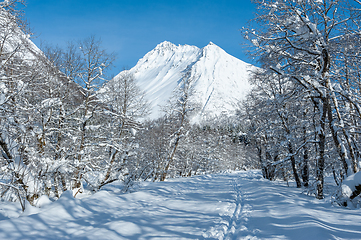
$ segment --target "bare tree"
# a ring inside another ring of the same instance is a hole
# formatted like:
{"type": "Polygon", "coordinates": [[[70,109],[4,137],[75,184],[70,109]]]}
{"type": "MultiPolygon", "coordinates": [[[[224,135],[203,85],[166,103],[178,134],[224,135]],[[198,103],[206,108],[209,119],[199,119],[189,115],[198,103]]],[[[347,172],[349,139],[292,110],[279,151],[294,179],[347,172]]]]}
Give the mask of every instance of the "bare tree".
{"type": "MultiPolygon", "coordinates": [[[[73,124],[73,133],[76,137],[74,143],[76,147],[74,154],[75,159],[74,166],[75,167],[74,176],[75,181],[72,188],[81,188],[81,180],[87,170],[87,165],[97,161],[100,158],[94,155],[97,151],[92,142],[97,141],[96,139],[100,135],[92,135],[93,130],[98,128],[97,121],[97,114],[102,114],[98,111],[101,111],[100,102],[97,96],[97,91],[100,85],[104,83],[106,70],[111,66],[114,59],[114,54],[108,54],[101,46],[101,41],[92,36],[82,41],[79,42],[79,57],[77,61],[82,61],[76,65],[81,67],[77,74],[73,76],[72,71],[69,71],[69,76],[74,77],[73,81],[77,82],[82,87],[81,91],[83,96],[83,100],[75,109],[72,114],[73,124]]],[[[69,56],[77,56],[77,54],[73,52],[66,57],[67,60],[69,56]]],[[[69,64],[70,66],[74,66],[76,64],[69,64]]],[[[71,44],[70,49],[74,49],[71,44]]]]}
{"type": "Polygon", "coordinates": [[[137,84],[133,74],[126,70],[125,70],[108,82],[100,92],[100,97],[104,99],[105,102],[109,104],[114,111],[121,113],[128,118],[135,119],[146,117],[150,110],[148,101],[145,98],[145,93],[141,91],[140,87],[137,84]]]}
{"type": "Polygon", "coordinates": [[[135,179],[132,172],[128,170],[134,168],[127,164],[129,157],[134,155],[134,132],[139,128],[139,124],[135,122],[140,118],[144,118],[149,112],[149,105],[145,98],[145,93],[141,91],[135,80],[133,74],[125,70],[110,81],[105,84],[98,92],[98,96],[113,114],[111,126],[112,124],[113,128],[108,130],[107,143],[109,150],[109,157],[104,178],[100,183],[99,186],[103,186],[107,183],[119,179],[120,171],[128,171],[129,176],[135,179]]]}
{"type": "Polygon", "coordinates": [[[181,142],[187,135],[189,129],[190,119],[190,113],[194,110],[194,106],[191,102],[191,98],[193,91],[193,85],[192,79],[190,76],[190,72],[187,72],[183,77],[173,97],[170,101],[168,116],[174,126],[174,129],[169,137],[169,148],[168,153],[164,162],[164,168],[160,176],[160,181],[164,181],[170,168],[173,163],[176,153],[181,142]]]}

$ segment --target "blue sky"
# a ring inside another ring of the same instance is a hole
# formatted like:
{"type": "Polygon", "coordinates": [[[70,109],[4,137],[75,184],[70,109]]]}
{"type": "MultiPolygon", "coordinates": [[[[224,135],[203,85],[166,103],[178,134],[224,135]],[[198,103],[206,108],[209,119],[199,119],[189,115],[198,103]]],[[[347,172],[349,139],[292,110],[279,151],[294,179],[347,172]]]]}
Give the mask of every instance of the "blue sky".
{"type": "Polygon", "coordinates": [[[33,41],[38,45],[43,41],[56,45],[64,46],[67,41],[83,39],[91,35],[95,35],[101,38],[105,49],[110,52],[115,52],[117,56],[112,73],[117,75],[124,67],[129,68],[133,67],[139,59],[158,44],[166,40],[178,44],[194,45],[202,48],[212,41],[230,54],[247,62],[252,62],[245,54],[242,45],[244,40],[239,29],[246,25],[248,20],[252,19],[255,9],[250,0],[220,0],[216,1],[178,0],[155,0],[151,1],[139,0],[40,0],[27,0],[26,16],[36,37],[33,41]]]}

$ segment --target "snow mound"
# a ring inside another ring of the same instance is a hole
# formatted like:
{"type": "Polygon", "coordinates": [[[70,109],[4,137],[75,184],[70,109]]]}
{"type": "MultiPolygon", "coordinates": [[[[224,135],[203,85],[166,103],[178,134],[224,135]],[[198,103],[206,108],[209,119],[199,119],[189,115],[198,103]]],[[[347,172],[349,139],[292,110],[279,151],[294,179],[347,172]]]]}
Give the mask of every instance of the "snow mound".
{"type": "Polygon", "coordinates": [[[361,172],[358,172],[346,178],[342,183],[342,194],[343,196],[348,198],[352,198],[357,197],[353,194],[358,190],[357,188],[361,187],[361,172]]]}
{"type": "Polygon", "coordinates": [[[356,173],[349,176],[342,182],[341,186],[336,193],[334,197],[334,202],[338,205],[339,205],[350,208],[361,208],[361,171],[356,173]]]}
{"type": "Polygon", "coordinates": [[[43,195],[37,199],[34,205],[39,208],[41,208],[52,203],[52,202],[47,195],[43,195]]]}

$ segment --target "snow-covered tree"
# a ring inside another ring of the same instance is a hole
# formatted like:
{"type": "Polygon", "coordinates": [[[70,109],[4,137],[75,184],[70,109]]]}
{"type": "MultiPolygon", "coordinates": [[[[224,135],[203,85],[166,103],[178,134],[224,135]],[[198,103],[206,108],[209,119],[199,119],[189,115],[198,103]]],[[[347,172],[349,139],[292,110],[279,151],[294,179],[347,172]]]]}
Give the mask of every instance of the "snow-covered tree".
{"type": "Polygon", "coordinates": [[[108,103],[116,112],[121,113],[128,118],[135,119],[144,118],[149,112],[149,105],[145,97],[145,93],[141,91],[141,90],[137,84],[133,74],[126,70],[124,70],[110,81],[101,89],[99,93],[106,103],[108,103]]]}
{"type": "Polygon", "coordinates": [[[314,108],[318,117],[315,122],[315,129],[317,136],[317,168],[316,172],[317,184],[317,198],[323,198],[323,179],[327,155],[327,132],[331,134],[337,155],[330,158],[339,158],[342,164],[344,174],[349,175],[358,170],[357,164],[355,143],[351,137],[350,129],[344,126],[345,116],[340,101],[346,101],[358,110],[358,103],[350,93],[337,81],[341,80],[338,62],[336,60],[340,51],[334,50],[352,43],[346,39],[359,38],[357,24],[359,13],[355,8],[355,4],[348,1],[325,0],[321,1],[254,1],[258,6],[258,17],[253,21],[263,28],[253,29],[245,29],[245,34],[255,47],[255,54],[263,65],[266,74],[270,76],[276,74],[291,84],[300,86],[304,92],[304,96],[310,99],[307,105],[309,109],[314,108]]]}
{"type": "MultiPolygon", "coordinates": [[[[80,56],[74,58],[81,63],[76,63],[79,67],[75,74],[69,72],[69,77],[73,78],[72,80],[82,86],[80,90],[82,97],[82,101],[78,104],[68,113],[70,117],[68,124],[72,140],[72,145],[67,146],[72,153],[71,159],[73,159],[72,164],[74,168],[73,175],[74,182],[71,187],[72,189],[81,187],[81,183],[84,178],[86,173],[93,170],[94,166],[98,166],[102,156],[100,153],[103,148],[97,144],[103,136],[100,130],[107,123],[102,124],[100,119],[104,108],[97,96],[97,91],[99,87],[105,80],[104,75],[106,71],[112,64],[114,57],[112,54],[108,54],[101,46],[101,41],[92,36],[79,42],[78,52],[68,54],[80,56]]],[[[76,64],[70,64],[66,66],[73,66],[76,64]]],[[[65,55],[65,61],[69,57],[65,55]]],[[[69,48],[74,50],[74,47],[69,48]]]]}
{"type": "Polygon", "coordinates": [[[25,22],[21,20],[21,12],[18,5],[22,1],[7,1],[0,3],[1,19],[0,23],[2,31],[0,33],[1,42],[0,95],[0,140],[2,159],[1,184],[5,184],[1,196],[10,199],[14,196],[18,198],[25,198],[32,203],[47,187],[54,188],[51,184],[46,186],[50,177],[48,173],[53,171],[54,135],[57,132],[53,126],[59,117],[56,110],[61,102],[59,96],[70,90],[64,91],[64,81],[59,79],[48,61],[35,45],[29,39],[30,33],[26,28],[25,22]],[[11,193],[15,189],[15,195],[11,193]]]}
{"type": "Polygon", "coordinates": [[[124,179],[124,175],[127,175],[132,181],[138,178],[135,172],[137,170],[136,163],[132,160],[137,157],[135,149],[137,146],[134,142],[134,136],[139,129],[140,125],[137,120],[146,116],[149,111],[148,108],[148,104],[144,97],[144,94],[137,85],[133,75],[127,71],[124,71],[110,81],[106,83],[106,85],[98,91],[98,96],[101,101],[106,107],[108,113],[112,116],[107,131],[106,139],[103,144],[109,149],[109,155],[107,161],[107,166],[99,185],[102,186],[112,181],[124,179]]]}

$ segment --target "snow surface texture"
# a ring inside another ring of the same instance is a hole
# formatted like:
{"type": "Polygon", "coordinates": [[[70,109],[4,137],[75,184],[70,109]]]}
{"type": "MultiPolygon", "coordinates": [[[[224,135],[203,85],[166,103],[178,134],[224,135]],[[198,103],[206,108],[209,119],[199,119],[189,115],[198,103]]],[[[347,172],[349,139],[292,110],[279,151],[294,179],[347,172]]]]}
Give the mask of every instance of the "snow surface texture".
{"type": "MultiPolygon", "coordinates": [[[[175,91],[180,85],[182,78],[189,71],[194,93],[191,101],[199,104],[199,112],[203,115],[219,116],[221,114],[233,114],[237,108],[239,101],[243,99],[251,87],[248,81],[250,72],[254,67],[228,54],[218,46],[212,43],[201,49],[195,46],[185,45],[175,45],[166,41],[156,46],[153,50],[147,53],[130,71],[134,76],[141,89],[145,91],[147,100],[151,103],[152,114],[149,118],[154,119],[163,115],[162,109],[167,103],[175,91]]],[[[122,74],[118,74],[112,81],[117,81],[122,74]]]]}
{"type": "Polygon", "coordinates": [[[352,195],[355,190],[356,192],[356,187],[359,186],[361,186],[361,172],[356,172],[358,173],[353,174],[345,179],[342,183],[342,195],[347,198],[350,198],[352,195]]]}
{"type": "Polygon", "coordinates": [[[108,186],[103,190],[91,196],[79,199],[73,199],[71,191],[65,192],[58,201],[49,204],[45,198],[46,204],[41,207],[29,209],[19,217],[15,212],[20,210],[17,204],[2,202],[0,206],[0,239],[117,239],[277,239],[359,239],[361,235],[361,209],[354,210],[338,207],[333,207],[330,203],[330,199],[318,200],[313,197],[301,194],[299,189],[289,187],[283,182],[272,182],[262,179],[260,171],[250,171],[232,173],[200,176],[189,178],[172,179],[165,182],[151,183],[142,183],[137,192],[123,195],[119,193],[120,185],[114,184],[108,186]]]}

